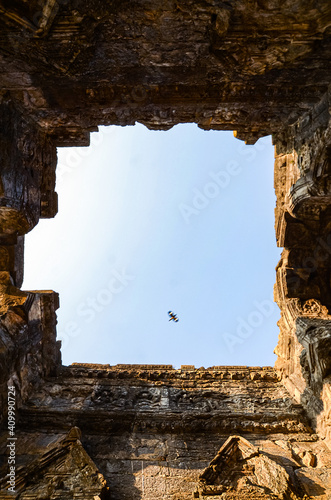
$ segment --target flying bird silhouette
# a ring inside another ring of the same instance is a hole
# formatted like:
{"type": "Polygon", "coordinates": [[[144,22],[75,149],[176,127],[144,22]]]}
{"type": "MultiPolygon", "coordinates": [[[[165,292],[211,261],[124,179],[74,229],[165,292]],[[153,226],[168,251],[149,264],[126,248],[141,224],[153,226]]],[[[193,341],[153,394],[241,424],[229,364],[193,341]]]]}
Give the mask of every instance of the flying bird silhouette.
{"type": "Polygon", "coordinates": [[[171,311],[168,311],[168,314],[170,318],[169,321],[173,321],[177,322],[180,320],[176,317],[178,316],[171,311]]]}

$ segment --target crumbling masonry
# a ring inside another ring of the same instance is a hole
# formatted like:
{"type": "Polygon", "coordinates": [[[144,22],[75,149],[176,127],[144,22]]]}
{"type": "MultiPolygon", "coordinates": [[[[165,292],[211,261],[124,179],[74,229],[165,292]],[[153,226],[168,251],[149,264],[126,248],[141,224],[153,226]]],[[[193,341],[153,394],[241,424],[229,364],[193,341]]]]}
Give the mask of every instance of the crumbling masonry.
{"type": "Polygon", "coordinates": [[[1,465],[0,498],[39,499],[187,500],[192,498],[223,499],[331,499],[331,148],[330,106],[331,3],[323,0],[0,0],[0,399],[3,430],[0,436],[1,465]],[[276,367],[214,367],[201,370],[187,365],[176,371],[171,366],[115,365],[61,365],[60,346],[56,339],[57,293],[49,291],[22,292],[24,237],[42,218],[54,217],[58,209],[55,191],[56,147],[89,145],[89,134],[100,125],[132,125],[137,121],[152,129],[166,130],[179,123],[193,122],[203,129],[234,130],[236,136],[250,144],[271,133],[275,147],[276,233],[278,245],[284,248],[276,273],[275,298],[281,310],[280,331],[276,367]],[[16,393],[15,489],[10,490],[10,454],[8,426],[8,386],[16,393]]]}

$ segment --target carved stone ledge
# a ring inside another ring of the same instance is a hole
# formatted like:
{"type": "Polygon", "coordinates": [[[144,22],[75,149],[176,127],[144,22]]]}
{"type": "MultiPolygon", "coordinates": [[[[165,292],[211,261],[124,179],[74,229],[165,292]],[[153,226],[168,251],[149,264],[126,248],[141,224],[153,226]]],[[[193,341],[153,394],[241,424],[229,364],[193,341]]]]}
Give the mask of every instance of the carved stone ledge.
{"type": "Polygon", "coordinates": [[[150,365],[120,364],[112,366],[105,364],[106,365],[83,363],[74,363],[68,366],[62,367],[61,372],[65,377],[79,378],[84,377],[116,379],[118,378],[125,379],[163,381],[180,381],[184,379],[189,380],[223,380],[221,381],[245,380],[278,381],[278,376],[277,371],[272,367],[224,366],[215,366],[207,368],[202,367],[196,368],[190,365],[189,369],[175,369],[170,365],[150,365]]]}

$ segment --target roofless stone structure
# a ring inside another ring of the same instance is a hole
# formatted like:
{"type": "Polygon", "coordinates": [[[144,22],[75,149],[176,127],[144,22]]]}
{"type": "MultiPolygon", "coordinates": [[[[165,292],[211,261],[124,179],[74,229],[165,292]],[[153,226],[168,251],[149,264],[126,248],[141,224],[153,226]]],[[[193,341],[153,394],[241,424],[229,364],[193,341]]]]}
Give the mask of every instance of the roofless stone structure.
{"type": "Polygon", "coordinates": [[[331,495],[331,283],[331,202],[330,53],[331,5],[329,0],[125,0],[0,0],[0,398],[3,429],[0,438],[1,466],[0,499],[183,500],[191,498],[224,499],[328,499],[331,495]],[[56,339],[57,293],[49,291],[22,292],[24,237],[42,218],[54,217],[58,209],[55,191],[56,147],[89,145],[89,134],[100,125],[132,125],[137,121],[152,129],[166,130],[179,123],[193,122],[203,129],[234,130],[237,137],[251,144],[264,135],[272,134],[275,146],[276,234],[278,245],[284,248],[276,273],[275,298],[281,310],[280,331],[276,367],[214,367],[200,370],[188,365],[176,370],[167,365],[61,365],[60,346],[56,339]]]}

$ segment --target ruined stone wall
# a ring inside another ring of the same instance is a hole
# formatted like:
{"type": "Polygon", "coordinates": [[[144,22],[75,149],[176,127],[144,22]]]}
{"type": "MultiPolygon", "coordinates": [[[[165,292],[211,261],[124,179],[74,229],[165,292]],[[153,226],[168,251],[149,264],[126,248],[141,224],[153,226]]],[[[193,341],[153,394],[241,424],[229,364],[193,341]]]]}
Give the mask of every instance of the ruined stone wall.
{"type": "MultiPolygon", "coordinates": [[[[0,437],[2,475],[8,470],[7,427],[7,385],[16,390],[17,440],[16,490],[11,499],[154,499],[179,500],[187,498],[264,499],[329,498],[331,489],[329,445],[331,404],[330,381],[331,327],[330,242],[330,38],[331,6],[329,0],[243,0],[212,2],[208,0],[153,1],[53,0],[0,0],[0,399],[4,430],[0,437]],[[193,122],[204,129],[234,130],[237,137],[252,145],[262,135],[272,134],[275,145],[276,235],[279,246],[284,248],[277,270],[275,298],[281,310],[277,370],[242,367],[174,370],[170,367],[120,367],[80,366],[62,367],[56,335],[56,292],[22,292],[24,235],[36,225],[40,217],[53,217],[58,209],[55,188],[56,146],[89,145],[89,133],[101,125],[132,125],[138,121],[153,129],[167,129],[181,122],[193,122]]],[[[0,498],[9,498],[6,475],[0,483],[0,498]]]]}
{"type": "Polygon", "coordinates": [[[276,366],[282,375],[285,384],[296,399],[304,404],[315,428],[330,442],[330,424],[331,400],[330,396],[331,312],[330,292],[331,246],[330,147],[331,143],[330,104],[330,94],[326,94],[320,103],[316,106],[290,129],[275,138],[276,149],[275,170],[275,187],[277,196],[276,219],[276,234],[279,246],[284,247],[281,260],[277,269],[277,279],[275,287],[275,298],[281,309],[280,331],[279,342],[275,352],[278,356],[276,366]]]}
{"type": "Polygon", "coordinates": [[[24,235],[36,225],[41,217],[53,217],[57,210],[57,198],[54,191],[55,185],[56,149],[51,140],[27,117],[22,116],[10,99],[3,100],[0,107],[0,288],[0,420],[7,408],[6,400],[8,383],[17,387],[17,404],[26,399],[29,394],[40,381],[42,376],[55,371],[60,362],[60,343],[56,344],[56,322],[55,311],[58,306],[58,295],[53,292],[24,292],[20,290],[23,279],[24,257],[24,235]]]}
{"type": "MultiPolygon", "coordinates": [[[[106,366],[76,364],[63,369],[59,377],[46,379],[44,384],[21,408],[17,450],[22,470],[20,475],[22,492],[19,499],[35,497],[48,488],[50,498],[71,498],[67,490],[69,482],[80,472],[66,458],[66,468],[60,468],[62,444],[69,427],[79,427],[83,433],[77,437],[84,446],[79,452],[80,460],[84,462],[83,449],[87,453],[108,485],[112,499],[172,500],[219,496],[222,492],[231,495],[223,498],[278,498],[282,494],[301,499],[306,494],[316,498],[324,499],[331,480],[329,469],[331,458],[330,451],[308,425],[302,406],[295,403],[271,367],[215,367],[208,369],[195,369],[189,366],[176,371],[169,366],[106,366]],[[35,472],[26,477],[34,460],[40,466],[45,462],[43,480],[35,472]],[[206,470],[213,459],[222,466],[216,467],[217,477],[211,477],[206,470]],[[52,449],[52,458],[41,456],[52,449]],[[225,450],[218,452],[226,442],[225,450]]],[[[93,478],[92,474],[79,481],[88,489],[93,478]]]]}
{"type": "Polygon", "coordinates": [[[32,0],[28,3],[18,0],[14,2],[1,2],[0,19],[0,69],[3,95],[14,101],[22,113],[31,117],[59,146],[86,145],[90,131],[102,124],[133,125],[137,120],[150,128],[167,129],[180,122],[195,122],[204,129],[236,130],[238,136],[253,143],[260,136],[281,131],[296,120],[322,98],[330,81],[329,59],[330,55],[329,37],[330,7],[328,0],[242,0],[213,2],[208,0],[170,0],[113,1],[106,3],[101,0],[32,0]]]}

